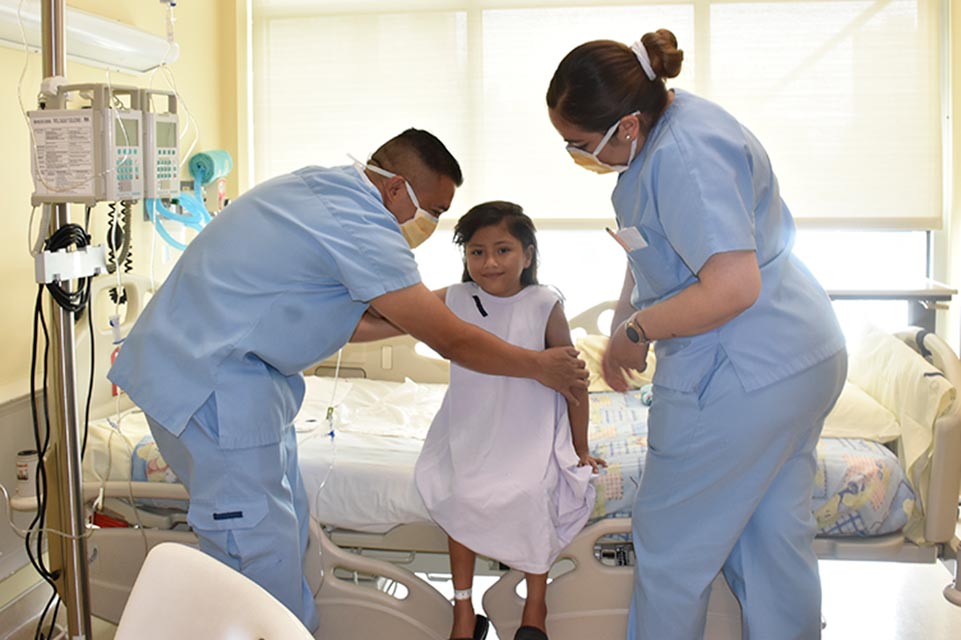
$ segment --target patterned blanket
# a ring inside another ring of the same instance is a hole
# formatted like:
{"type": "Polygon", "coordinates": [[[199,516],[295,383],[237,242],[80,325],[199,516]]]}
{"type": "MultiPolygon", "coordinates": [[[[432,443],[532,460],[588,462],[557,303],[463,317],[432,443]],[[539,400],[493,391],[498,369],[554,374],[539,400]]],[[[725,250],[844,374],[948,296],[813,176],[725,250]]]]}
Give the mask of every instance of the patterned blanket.
{"type": "MultiPolygon", "coordinates": [[[[879,535],[901,531],[914,507],[915,497],[895,454],[883,445],[872,441],[848,438],[823,438],[817,447],[818,465],[813,495],[813,511],[818,523],[818,535],[855,537],[879,535]]],[[[630,517],[634,497],[642,475],[647,446],[647,410],[645,389],[626,393],[591,393],[590,440],[594,454],[605,459],[609,466],[596,481],[597,499],[592,518],[630,517]]]]}

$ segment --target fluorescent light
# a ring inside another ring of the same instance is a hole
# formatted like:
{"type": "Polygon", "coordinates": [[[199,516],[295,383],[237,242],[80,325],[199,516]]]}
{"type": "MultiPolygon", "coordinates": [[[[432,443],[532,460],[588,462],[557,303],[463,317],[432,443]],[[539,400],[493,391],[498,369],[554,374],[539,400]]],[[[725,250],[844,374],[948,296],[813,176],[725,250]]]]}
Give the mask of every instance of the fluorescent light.
{"type": "MultiPolygon", "coordinates": [[[[169,43],[165,38],[119,22],[82,11],[67,6],[65,20],[66,57],[82,63],[124,72],[143,73],[157,67],[162,63],[173,63],[179,56],[179,46],[175,43],[169,43]]],[[[0,0],[0,44],[22,49],[24,44],[19,25],[21,23],[28,48],[39,52],[41,44],[41,13],[39,0],[23,0],[18,23],[18,9],[22,0],[0,0]]]]}

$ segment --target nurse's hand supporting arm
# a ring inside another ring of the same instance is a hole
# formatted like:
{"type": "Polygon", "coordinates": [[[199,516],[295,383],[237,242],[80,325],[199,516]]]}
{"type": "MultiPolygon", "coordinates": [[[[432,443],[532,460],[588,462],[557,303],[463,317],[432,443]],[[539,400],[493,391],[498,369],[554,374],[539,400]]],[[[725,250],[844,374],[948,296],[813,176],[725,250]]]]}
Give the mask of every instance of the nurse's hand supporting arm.
{"type": "Polygon", "coordinates": [[[512,345],[473,325],[457,318],[438,297],[421,284],[379,296],[371,302],[371,306],[388,321],[426,344],[443,356],[467,368],[487,374],[530,378],[558,391],[574,403],[587,385],[587,372],[584,362],[577,358],[577,351],[571,347],[560,347],[539,351],[532,351],[512,345]]]}
{"type": "Polygon", "coordinates": [[[627,369],[643,370],[646,362],[648,342],[634,343],[627,338],[627,323],[632,319],[640,328],[648,341],[701,334],[722,326],[753,305],[760,293],[761,285],[760,271],[754,251],[733,251],[716,254],[709,258],[698,274],[698,281],[676,295],[628,317],[614,330],[602,363],[602,372],[607,383],[615,390],[622,391],[627,389],[625,374],[627,369]]]}

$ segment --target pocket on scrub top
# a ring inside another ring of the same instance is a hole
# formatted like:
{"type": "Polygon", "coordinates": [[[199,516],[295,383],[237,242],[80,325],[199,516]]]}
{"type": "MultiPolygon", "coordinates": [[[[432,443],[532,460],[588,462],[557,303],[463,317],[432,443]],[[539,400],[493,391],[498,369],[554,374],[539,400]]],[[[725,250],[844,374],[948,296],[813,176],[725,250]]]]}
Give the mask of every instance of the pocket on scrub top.
{"type": "Polygon", "coordinates": [[[205,531],[221,531],[253,528],[257,525],[266,517],[268,510],[268,501],[266,496],[261,495],[256,497],[234,500],[224,499],[218,504],[212,504],[206,501],[199,501],[191,500],[188,512],[188,523],[195,529],[205,531]]]}
{"type": "MultiPolygon", "coordinates": [[[[683,288],[694,281],[694,275],[674,251],[671,245],[663,238],[658,242],[654,242],[645,247],[628,252],[627,256],[634,277],[638,295],[642,300],[657,299],[683,288]]],[[[654,233],[645,229],[644,233],[649,237],[654,237],[654,233]]]]}

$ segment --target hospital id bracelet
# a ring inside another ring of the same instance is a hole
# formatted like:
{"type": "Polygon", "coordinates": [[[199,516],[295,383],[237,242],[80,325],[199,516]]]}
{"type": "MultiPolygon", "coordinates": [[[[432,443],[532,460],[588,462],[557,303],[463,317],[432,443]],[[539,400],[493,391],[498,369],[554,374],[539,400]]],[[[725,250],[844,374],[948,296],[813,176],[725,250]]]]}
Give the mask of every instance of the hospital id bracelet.
{"type": "Polygon", "coordinates": [[[628,339],[635,343],[639,343],[643,342],[646,343],[650,342],[643,327],[635,320],[635,316],[632,315],[627,321],[626,332],[628,339]]]}

